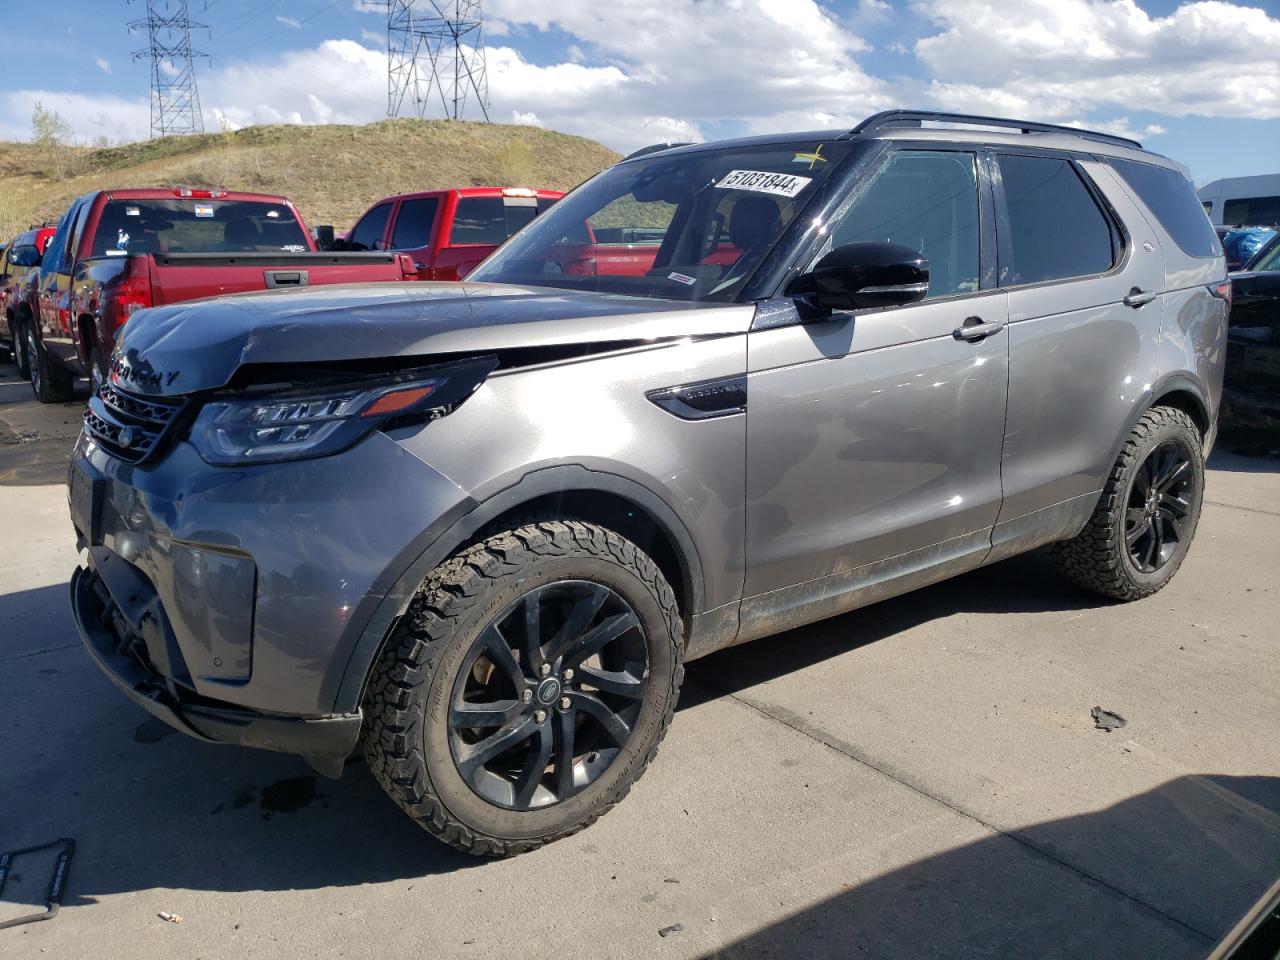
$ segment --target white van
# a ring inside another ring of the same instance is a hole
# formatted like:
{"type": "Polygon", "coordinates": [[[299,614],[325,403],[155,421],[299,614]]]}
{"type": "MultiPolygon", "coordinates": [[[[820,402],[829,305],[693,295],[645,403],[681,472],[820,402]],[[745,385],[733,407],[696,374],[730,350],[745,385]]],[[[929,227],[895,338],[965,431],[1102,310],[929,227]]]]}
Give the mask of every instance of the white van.
{"type": "Polygon", "coordinates": [[[1244,225],[1280,225],[1280,173],[1267,175],[1227,178],[1216,180],[1199,189],[1198,194],[1209,217],[1215,225],[1239,226],[1244,225]]]}

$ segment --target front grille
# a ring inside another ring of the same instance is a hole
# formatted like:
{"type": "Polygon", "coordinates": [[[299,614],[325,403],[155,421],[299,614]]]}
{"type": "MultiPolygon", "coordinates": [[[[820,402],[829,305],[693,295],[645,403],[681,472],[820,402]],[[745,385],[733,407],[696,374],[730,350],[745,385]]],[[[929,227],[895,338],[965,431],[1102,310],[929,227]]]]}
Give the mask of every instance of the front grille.
{"type": "Polygon", "coordinates": [[[91,397],[84,414],[86,428],[95,441],[113,456],[131,463],[143,463],[158,453],[184,406],[182,399],[144,397],[125,392],[108,381],[91,397]]]}

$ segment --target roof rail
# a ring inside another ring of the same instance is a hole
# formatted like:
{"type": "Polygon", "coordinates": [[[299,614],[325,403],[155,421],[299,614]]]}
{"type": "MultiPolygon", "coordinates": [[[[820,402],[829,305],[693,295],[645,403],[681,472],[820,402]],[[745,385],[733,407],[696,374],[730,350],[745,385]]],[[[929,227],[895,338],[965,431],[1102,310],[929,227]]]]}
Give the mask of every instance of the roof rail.
{"type": "Polygon", "coordinates": [[[663,142],[649,145],[641,148],[625,156],[621,162],[628,161],[640,157],[667,150],[690,145],[690,142],[663,142]]]}
{"type": "Polygon", "coordinates": [[[920,127],[925,122],[931,122],[1016,129],[1024,134],[1035,133],[1052,133],[1065,134],[1126,147],[1142,149],[1141,143],[1132,139],[1110,134],[1067,126],[1012,119],[936,111],[890,110],[872,115],[860,123],[849,132],[850,136],[891,127],[920,127]]]}

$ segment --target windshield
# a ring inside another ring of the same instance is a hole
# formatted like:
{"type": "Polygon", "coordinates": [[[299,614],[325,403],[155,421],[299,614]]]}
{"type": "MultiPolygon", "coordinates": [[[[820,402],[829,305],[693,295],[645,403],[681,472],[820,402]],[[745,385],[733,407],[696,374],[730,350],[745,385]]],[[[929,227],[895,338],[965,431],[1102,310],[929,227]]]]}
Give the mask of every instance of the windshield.
{"type": "Polygon", "coordinates": [[[614,166],[581,186],[531,223],[468,276],[468,282],[497,282],[586,290],[687,301],[733,301],[757,267],[852,147],[846,142],[808,140],[659,155],[614,166]]]}
{"type": "Polygon", "coordinates": [[[93,243],[93,256],[121,256],[143,253],[182,253],[305,252],[311,249],[292,209],[284,204],[259,201],[241,201],[177,198],[170,200],[112,200],[104,206],[93,243]]]}
{"type": "Polygon", "coordinates": [[[1274,271],[1280,271],[1280,238],[1275,237],[1257,254],[1253,262],[1247,264],[1247,269],[1257,272],[1274,271]]]}

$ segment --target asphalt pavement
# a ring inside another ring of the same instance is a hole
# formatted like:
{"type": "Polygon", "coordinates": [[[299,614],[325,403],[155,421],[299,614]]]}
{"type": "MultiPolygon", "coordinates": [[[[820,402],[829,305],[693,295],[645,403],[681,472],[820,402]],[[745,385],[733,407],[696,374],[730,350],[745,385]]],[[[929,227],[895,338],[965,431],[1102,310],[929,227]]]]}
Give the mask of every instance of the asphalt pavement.
{"type": "MultiPolygon", "coordinates": [[[[150,719],[113,689],[82,652],[68,613],[66,581],[77,562],[62,482],[79,407],[39,407],[8,365],[0,364],[0,853],[65,837],[75,840],[62,911],[51,921],[0,930],[0,958],[557,957],[1201,958],[1280,873],[1280,459],[1214,454],[1198,540],[1167,590],[1137,604],[1113,604],[1075,590],[1039,552],[837,619],[730,650],[691,665],[676,719],[654,765],[620,806],[584,833],[511,861],[475,861],[433,840],[401,814],[356,760],[336,782],[317,777],[297,758],[197,743],[150,719]],[[1104,733],[1090,715],[1096,705],[1126,718],[1125,727],[1104,733]]],[[[50,851],[16,859],[0,903],[0,921],[39,907],[54,864],[50,851]]]]}

